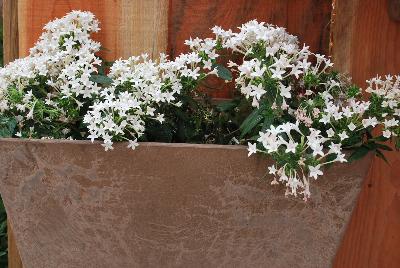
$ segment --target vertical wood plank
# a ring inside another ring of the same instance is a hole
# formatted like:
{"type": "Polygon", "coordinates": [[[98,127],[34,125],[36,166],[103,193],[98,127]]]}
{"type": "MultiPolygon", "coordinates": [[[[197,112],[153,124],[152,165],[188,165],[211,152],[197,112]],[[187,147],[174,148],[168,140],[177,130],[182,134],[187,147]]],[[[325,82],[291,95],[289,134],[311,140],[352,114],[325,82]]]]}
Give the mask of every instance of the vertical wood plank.
{"type": "MultiPolygon", "coordinates": [[[[334,267],[400,267],[400,157],[398,152],[386,153],[390,165],[376,158],[364,183],[358,202],[335,260],[334,267]]],[[[400,55],[398,51],[400,40],[400,23],[390,18],[387,4],[391,1],[381,0],[335,0],[334,4],[332,32],[332,53],[335,64],[338,69],[349,73],[357,84],[365,87],[365,80],[377,75],[391,74],[400,74],[400,55]]]]}
{"type": "Polygon", "coordinates": [[[118,32],[118,41],[116,46],[121,48],[119,52],[119,55],[124,58],[146,52],[153,58],[157,58],[160,52],[166,53],[167,48],[168,28],[168,0],[151,0],[129,1],[121,1],[121,14],[122,20],[118,32]]]}
{"type": "MultiPolygon", "coordinates": [[[[198,37],[202,38],[213,37],[211,29],[214,25],[218,25],[227,28],[235,29],[242,24],[253,19],[255,19],[287,28],[290,33],[299,36],[300,42],[309,45],[312,51],[320,53],[327,54],[329,45],[329,29],[331,10],[331,0],[232,0],[228,1],[220,0],[170,0],[170,13],[168,26],[169,30],[168,43],[168,51],[171,56],[176,56],[183,52],[187,52],[188,48],[184,45],[184,41],[190,37],[198,37]]],[[[218,90],[211,93],[212,97],[228,98],[233,96],[233,85],[231,84],[222,90],[218,90]]],[[[219,88],[224,86],[224,83],[212,83],[214,87],[219,88]]]]}
{"type": "Polygon", "coordinates": [[[121,57],[126,57],[146,52],[155,57],[161,52],[165,52],[167,43],[167,32],[168,0],[106,0],[92,1],[70,0],[18,0],[19,29],[19,36],[20,56],[27,56],[30,47],[32,47],[40,35],[43,27],[47,22],[57,17],[61,17],[70,11],[75,10],[89,11],[93,12],[100,21],[101,32],[94,34],[94,39],[100,41],[104,47],[108,49],[108,52],[102,52],[102,56],[109,60],[114,60],[121,57]]]}
{"type": "Polygon", "coordinates": [[[4,63],[7,63],[17,58],[18,58],[18,16],[17,7],[18,1],[14,0],[3,0],[3,39],[4,59],[4,63]]]}
{"type": "Polygon", "coordinates": [[[332,30],[332,43],[333,41],[332,55],[336,66],[352,75],[354,82],[365,87],[365,80],[374,76],[391,73],[396,74],[400,74],[400,54],[398,50],[400,42],[400,22],[389,18],[388,12],[388,0],[335,0],[334,23],[332,30]]]}
{"type": "Polygon", "coordinates": [[[8,220],[7,226],[8,240],[8,267],[11,268],[23,268],[21,257],[20,257],[15,238],[14,234],[12,230],[12,226],[8,220]]]}
{"type": "MultiPolygon", "coordinates": [[[[19,49],[18,44],[18,16],[17,7],[18,1],[14,0],[3,0],[3,34],[4,64],[6,64],[14,59],[18,58],[18,53],[19,49]]],[[[10,221],[8,221],[7,224],[8,246],[8,268],[21,268],[23,267],[22,263],[16,243],[15,238],[10,221]]]]}

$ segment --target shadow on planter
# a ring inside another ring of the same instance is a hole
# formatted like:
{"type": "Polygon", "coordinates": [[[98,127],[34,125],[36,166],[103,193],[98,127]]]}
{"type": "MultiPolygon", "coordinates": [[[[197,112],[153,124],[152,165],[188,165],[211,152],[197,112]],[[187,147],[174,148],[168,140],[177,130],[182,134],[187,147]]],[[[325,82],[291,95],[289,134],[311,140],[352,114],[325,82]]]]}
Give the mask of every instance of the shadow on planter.
{"type": "Polygon", "coordinates": [[[126,148],[126,144],[116,144],[114,151],[104,152],[100,145],[84,141],[46,141],[11,139],[0,139],[0,190],[14,231],[24,267],[214,267],[218,266],[255,267],[328,267],[332,262],[371,161],[371,156],[352,164],[336,165],[327,170],[324,177],[312,182],[312,200],[306,203],[300,199],[284,198],[284,186],[273,186],[269,184],[272,178],[261,179],[265,173],[268,160],[260,157],[247,157],[246,147],[237,146],[143,143],[134,151],[126,148]]]}

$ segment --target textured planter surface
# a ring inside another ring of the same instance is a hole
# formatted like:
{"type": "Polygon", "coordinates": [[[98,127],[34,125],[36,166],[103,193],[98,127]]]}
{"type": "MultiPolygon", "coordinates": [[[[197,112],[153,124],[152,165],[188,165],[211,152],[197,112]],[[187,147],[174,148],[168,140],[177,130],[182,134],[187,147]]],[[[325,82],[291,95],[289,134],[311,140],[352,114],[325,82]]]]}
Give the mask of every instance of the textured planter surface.
{"type": "Polygon", "coordinates": [[[228,146],[143,143],[135,151],[125,148],[126,144],[118,144],[112,152],[104,152],[100,145],[87,142],[57,141],[31,141],[4,139],[0,141],[0,190],[13,227],[24,267],[260,267],[329,267],[334,257],[354,205],[363,179],[367,173],[371,156],[353,164],[334,166],[326,171],[326,175],[312,184],[312,200],[306,203],[301,200],[284,197],[284,187],[270,185],[271,178],[263,179],[268,161],[260,157],[248,158],[246,148],[239,146],[228,146]]]}

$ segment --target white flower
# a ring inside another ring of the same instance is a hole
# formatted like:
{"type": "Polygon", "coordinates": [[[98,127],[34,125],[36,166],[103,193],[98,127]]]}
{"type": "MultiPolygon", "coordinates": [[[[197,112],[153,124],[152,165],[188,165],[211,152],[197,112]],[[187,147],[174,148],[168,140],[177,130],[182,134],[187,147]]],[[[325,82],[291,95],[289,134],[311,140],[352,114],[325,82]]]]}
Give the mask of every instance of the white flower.
{"type": "Polygon", "coordinates": [[[290,85],[288,86],[287,87],[282,84],[280,86],[280,95],[285,98],[291,98],[291,94],[290,91],[291,91],[291,87],[290,85]]]}
{"type": "Polygon", "coordinates": [[[337,154],[337,158],[334,160],[339,162],[341,163],[346,162],[347,162],[347,159],[345,159],[345,154],[339,154],[341,153],[337,154]]]}
{"type": "Polygon", "coordinates": [[[269,174],[275,175],[277,171],[277,168],[276,170],[275,165],[271,165],[273,166],[268,167],[269,171],[269,174]]]}
{"type": "Polygon", "coordinates": [[[256,153],[257,151],[257,147],[256,149],[257,144],[255,143],[251,144],[253,143],[248,143],[248,156],[252,156],[251,155],[256,153]]]}
{"type": "Polygon", "coordinates": [[[330,115],[328,112],[327,114],[323,114],[321,120],[320,118],[319,122],[326,124],[330,123],[330,115]]]}
{"type": "Polygon", "coordinates": [[[160,122],[161,123],[163,123],[165,121],[164,114],[159,114],[156,118],[156,120],[160,122]]]}
{"type": "Polygon", "coordinates": [[[137,139],[133,140],[130,140],[129,139],[127,148],[132,148],[130,149],[135,150],[136,147],[139,146],[138,141],[137,143],[137,139]]]}
{"type": "Polygon", "coordinates": [[[343,111],[343,115],[345,115],[346,117],[350,117],[355,113],[351,111],[350,107],[345,107],[341,110],[343,111]]]}
{"type": "Polygon", "coordinates": [[[350,131],[354,131],[356,129],[356,125],[352,122],[348,125],[348,127],[350,131]]]}
{"type": "Polygon", "coordinates": [[[326,131],[328,132],[326,132],[329,138],[333,137],[335,134],[334,130],[331,128],[328,130],[326,131]]]}
{"type": "Polygon", "coordinates": [[[390,130],[384,130],[383,132],[383,136],[386,138],[390,138],[392,134],[390,130]]]}
{"type": "Polygon", "coordinates": [[[314,92],[310,90],[306,90],[305,95],[307,96],[311,96],[314,92]]]}
{"type": "Polygon", "coordinates": [[[378,119],[377,121],[376,117],[369,117],[368,119],[364,119],[363,118],[362,123],[364,127],[365,128],[366,128],[370,126],[375,127],[378,123],[378,119]]]}
{"type": "Polygon", "coordinates": [[[277,180],[276,181],[276,177],[273,177],[275,178],[271,181],[271,185],[275,185],[279,184],[277,180]]]}
{"type": "Polygon", "coordinates": [[[346,131],[341,132],[343,133],[338,134],[341,140],[345,140],[346,139],[349,137],[346,132],[346,131]]]}
{"type": "Polygon", "coordinates": [[[287,153],[289,152],[296,153],[296,148],[298,144],[294,142],[291,139],[286,145],[287,147],[285,151],[287,153]]]}
{"type": "Polygon", "coordinates": [[[338,144],[331,143],[329,146],[330,149],[328,153],[340,154],[341,152],[341,145],[340,143],[338,144]]]}
{"type": "Polygon", "coordinates": [[[314,166],[309,166],[309,176],[315,178],[313,179],[317,179],[318,176],[323,175],[323,173],[320,169],[320,165],[318,164],[317,166],[313,167],[314,166]]]}
{"type": "Polygon", "coordinates": [[[399,121],[394,118],[393,118],[389,120],[385,119],[384,122],[383,122],[386,128],[398,126],[399,122],[399,121]]]}
{"type": "Polygon", "coordinates": [[[261,96],[265,94],[266,92],[263,87],[262,83],[261,83],[256,86],[252,85],[251,87],[252,91],[251,91],[250,95],[255,97],[258,101],[261,97],[261,96]]]}
{"type": "Polygon", "coordinates": [[[102,145],[105,149],[105,151],[112,150],[114,149],[112,146],[113,143],[109,140],[105,140],[103,144],[102,145]]]}

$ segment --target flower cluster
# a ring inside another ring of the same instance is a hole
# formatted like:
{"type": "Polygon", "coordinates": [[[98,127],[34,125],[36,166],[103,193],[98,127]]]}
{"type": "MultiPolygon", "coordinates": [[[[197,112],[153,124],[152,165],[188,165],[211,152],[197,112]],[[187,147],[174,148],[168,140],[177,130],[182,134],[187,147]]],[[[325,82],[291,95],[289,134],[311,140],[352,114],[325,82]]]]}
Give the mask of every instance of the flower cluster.
{"type": "MultiPolygon", "coordinates": [[[[99,138],[104,140],[104,146],[106,150],[112,149],[113,139],[128,140],[130,146],[133,150],[137,145],[137,139],[144,133],[145,127],[145,118],[152,118],[157,120],[162,123],[164,120],[164,116],[156,112],[157,104],[164,102],[170,103],[176,101],[176,95],[180,93],[182,86],[179,79],[176,74],[178,66],[166,60],[165,56],[160,57],[160,62],[155,62],[148,58],[148,55],[145,54],[140,57],[132,57],[127,60],[119,60],[115,62],[111,68],[109,76],[113,81],[111,86],[103,89],[100,97],[94,104],[85,116],[84,121],[88,126],[90,135],[88,136],[93,140],[99,138]]],[[[193,70],[187,70],[188,75],[194,76],[196,75],[193,70]]]]}
{"type": "MultiPolygon", "coordinates": [[[[300,47],[297,38],[289,34],[282,28],[255,21],[251,21],[239,27],[239,32],[226,31],[217,26],[213,30],[222,47],[242,57],[240,63],[230,62],[229,67],[238,74],[235,81],[236,87],[246,99],[250,99],[254,110],[242,124],[242,136],[255,141],[248,143],[249,155],[258,152],[268,154],[277,162],[268,169],[275,177],[272,184],[280,182],[287,186],[287,194],[296,195],[300,192],[306,200],[310,195],[309,186],[310,179],[323,175],[322,166],[335,162],[348,162],[341,148],[362,145],[365,137],[370,137],[373,128],[380,124],[384,124],[383,136],[377,138],[382,141],[398,132],[399,124],[398,118],[399,92],[399,78],[387,77],[386,81],[375,79],[371,80],[367,91],[374,95],[367,101],[361,100],[361,90],[350,83],[349,79],[332,70],[333,63],[324,56],[310,52],[307,46],[300,47]],[[383,107],[384,111],[376,109],[371,110],[370,107],[383,107]]],[[[375,143],[373,139],[368,139],[369,145],[374,149],[387,149],[386,145],[375,143]]]]}
{"type": "Polygon", "coordinates": [[[84,123],[88,125],[91,140],[100,138],[104,141],[103,145],[106,150],[112,149],[113,141],[129,140],[128,148],[136,149],[137,141],[145,132],[146,121],[154,119],[161,123],[165,121],[164,114],[159,111],[160,104],[165,103],[179,107],[182,105],[179,97],[182,90],[186,91],[193,84],[211,74],[215,74],[216,70],[213,65],[217,56],[211,48],[215,45],[207,40],[203,41],[197,39],[190,42],[193,52],[182,54],[173,61],[168,60],[165,54],[161,54],[158,61],[149,60],[147,53],[137,57],[132,57],[127,60],[118,60],[112,66],[108,77],[113,81],[110,87],[104,88],[101,92],[100,96],[85,116],[84,123]]]}
{"type": "Polygon", "coordinates": [[[303,80],[309,79],[310,76],[317,76],[332,65],[329,59],[317,54],[312,54],[306,46],[300,48],[296,37],[287,33],[284,28],[268,25],[255,21],[251,21],[239,27],[241,32],[233,33],[231,30],[225,31],[219,27],[214,27],[213,30],[216,35],[217,40],[220,40],[222,47],[233,51],[242,55],[244,57],[240,65],[233,62],[229,64],[233,71],[238,73],[238,77],[235,81],[236,86],[246,98],[252,99],[252,106],[259,107],[260,100],[266,95],[268,95],[274,108],[279,104],[279,108],[286,109],[288,108],[286,101],[291,98],[296,86],[303,80]],[[317,63],[312,65],[308,58],[313,55],[316,57],[317,63]]]}
{"type": "MultiPolygon", "coordinates": [[[[369,85],[365,92],[371,93],[371,108],[369,114],[373,117],[368,119],[369,120],[363,123],[373,124],[377,124],[378,120],[383,126],[383,136],[387,138],[394,137],[398,137],[400,134],[400,127],[399,123],[400,119],[400,76],[393,76],[387,75],[383,81],[381,77],[377,77],[367,81],[368,85],[369,85]]],[[[397,147],[400,147],[399,142],[397,147]]]]}
{"type": "Polygon", "coordinates": [[[39,40],[36,44],[30,51],[30,55],[34,57],[41,57],[45,63],[39,75],[49,76],[48,85],[59,90],[62,95],[66,97],[77,96],[81,95],[84,98],[89,98],[93,94],[97,94],[99,88],[96,83],[90,81],[91,74],[97,71],[96,67],[100,65],[102,61],[94,54],[100,50],[100,43],[94,41],[90,38],[90,34],[99,30],[99,23],[91,12],[83,12],[75,11],[68,14],[64,17],[53,21],[44,26],[45,32],[40,36],[39,40]]]}
{"type": "Polygon", "coordinates": [[[309,178],[316,178],[324,173],[320,170],[321,166],[335,161],[346,162],[345,156],[341,151],[341,143],[337,144],[333,142],[330,143],[328,151],[324,151],[324,145],[329,139],[321,135],[321,131],[311,128],[310,127],[308,136],[301,131],[298,124],[288,123],[282,124],[276,128],[272,126],[264,132],[260,132],[260,137],[256,140],[263,145],[264,150],[257,150],[257,144],[249,144],[249,155],[258,151],[266,153],[273,156],[276,160],[277,170],[275,165],[269,166],[269,174],[273,174],[274,178],[271,184],[278,184],[277,177],[280,183],[284,183],[288,186],[287,190],[287,194],[297,195],[298,188],[302,189],[301,193],[306,197],[310,196],[309,184],[309,178]],[[323,162],[322,159],[329,157],[331,155],[335,155],[335,159],[323,162]],[[297,142],[296,136],[300,136],[300,143],[297,142]],[[304,154],[308,150],[312,152],[309,154],[304,154]],[[285,156],[290,153],[290,158],[285,156]],[[300,174],[297,172],[298,168],[301,172],[300,174]],[[306,170],[310,171],[307,174],[306,170]]]}
{"type": "Polygon", "coordinates": [[[102,63],[94,54],[100,50],[100,44],[90,39],[90,33],[99,31],[98,22],[90,12],[73,11],[62,18],[48,23],[44,28],[44,33],[40,36],[39,40],[31,50],[29,56],[15,61],[0,70],[0,109],[1,113],[14,116],[18,124],[18,136],[31,137],[50,136],[54,133],[60,133],[55,137],[73,137],[71,130],[80,119],[81,109],[87,101],[99,92],[100,88],[95,82],[91,81],[91,75],[97,71],[97,67],[102,63]],[[51,124],[52,128],[48,129],[51,124]]]}

